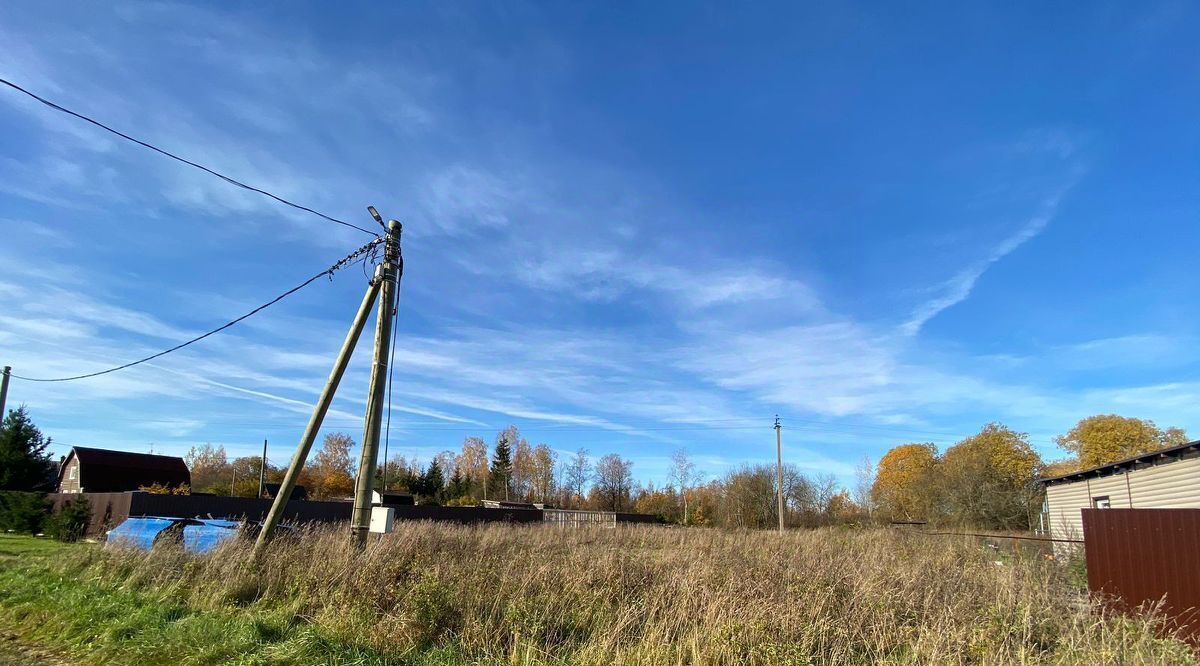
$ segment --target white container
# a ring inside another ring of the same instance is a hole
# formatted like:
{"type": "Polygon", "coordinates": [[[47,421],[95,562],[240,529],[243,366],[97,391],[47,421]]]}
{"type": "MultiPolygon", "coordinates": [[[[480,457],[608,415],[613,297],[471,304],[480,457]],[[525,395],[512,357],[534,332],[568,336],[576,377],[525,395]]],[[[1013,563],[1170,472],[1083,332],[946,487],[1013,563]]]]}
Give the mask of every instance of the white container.
{"type": "Polygon", "coordinates": [[[394,530],[395,516],[395,509],[392,507],[375,506],[372,507],[369,531],[372,533],[389,533],[394,530]]]}

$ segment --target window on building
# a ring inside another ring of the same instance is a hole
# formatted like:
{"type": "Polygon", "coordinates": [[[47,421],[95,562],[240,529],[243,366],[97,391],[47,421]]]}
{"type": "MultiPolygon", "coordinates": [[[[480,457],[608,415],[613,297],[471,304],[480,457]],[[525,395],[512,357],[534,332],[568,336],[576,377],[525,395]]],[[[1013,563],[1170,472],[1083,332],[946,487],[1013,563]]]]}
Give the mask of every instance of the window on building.
{"type": "Polygon", "coordinates": [[[1106,509],[1111,508],[1111,505],[1109,496],[1100,496],[1093,498],[1093,507],[1099,509],[1106,509]]]}
{"type": "Polygon", "coordinates": [[[75,480],[77,477],[77,473],[78,469],[77,465],[73,465],[68,468],[68,480],[75,480]]]}

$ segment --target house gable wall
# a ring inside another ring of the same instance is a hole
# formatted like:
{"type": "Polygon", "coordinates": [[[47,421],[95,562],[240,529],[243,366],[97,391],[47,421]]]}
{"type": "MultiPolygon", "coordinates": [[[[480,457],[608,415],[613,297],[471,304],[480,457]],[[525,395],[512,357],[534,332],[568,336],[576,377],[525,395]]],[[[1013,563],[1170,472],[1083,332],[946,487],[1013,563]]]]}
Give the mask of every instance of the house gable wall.
{"type": "Polygon", "coordinates": [[[1082,509],[1094,507],[1095,498],[1109,497],[1109,508],[1200,508],[1200,458],[1192,457],[1181,459],[1173,459],[1108,476],[1048,485],[1046,489],[1048,532],[1052,538],[1082,539],[1082,509]]]}
{"type": "Polygon", "coordinates": [[[61,478],[58,492],[63,493],[77,493],[81,492],[80,474],[80,467],[78,459],[72,454],[65,462],[61,471],[61,478]]]}

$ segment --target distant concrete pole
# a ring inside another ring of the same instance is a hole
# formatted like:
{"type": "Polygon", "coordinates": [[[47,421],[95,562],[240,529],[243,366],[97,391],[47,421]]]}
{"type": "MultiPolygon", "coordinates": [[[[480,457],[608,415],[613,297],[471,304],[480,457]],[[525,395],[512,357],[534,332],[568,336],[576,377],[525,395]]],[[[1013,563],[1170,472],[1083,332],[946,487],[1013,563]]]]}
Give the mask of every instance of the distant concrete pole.
{"type": "Polygon", "coordinates": [[[258,498],[262,498],[264,494],[267,462],[267,439],[264,439],[262,458],[260,464],[260,469],[258,493],[258,498]]]}
{"type": "Polygon", "coordinates": [[[7,416],[5,409],[10,378],[11,372],[11,367],[6,365],[3,369],[2,379],[0,379],[0,422],[7,416]]]}
{"type": "Polygon", "coordinates": [[[254,553],[255,558],[260,556],[271,533],[280,520],[323,421],[364,327],[380,288],[379,271],[368,287],[363,300],[344,341],[331,373],[315,407],[305,431],[286,472],[256,542],[254,553]]]}
{"type": "Polygon", "coordinates": [[[381,426],[387,380],[390,342],[401,259],[400,250],[401,223],[390,219],[381,276],[381,294],[378,307],[374,354],[365,419],[364,431],[351,525],[351,538],[358,546],[364,546],[369,533],[374,479],[377,464],[381,426]]]}
{"type": "Polygon", "coordinates": [[[777,437],[777,496],[778,508],[779,530],[781,535],[784,531],[784,505],[783,482],[782,465],[781,442],[781,431],[782,427],[778,416],[776,416],[774,426],[777,437]]]}

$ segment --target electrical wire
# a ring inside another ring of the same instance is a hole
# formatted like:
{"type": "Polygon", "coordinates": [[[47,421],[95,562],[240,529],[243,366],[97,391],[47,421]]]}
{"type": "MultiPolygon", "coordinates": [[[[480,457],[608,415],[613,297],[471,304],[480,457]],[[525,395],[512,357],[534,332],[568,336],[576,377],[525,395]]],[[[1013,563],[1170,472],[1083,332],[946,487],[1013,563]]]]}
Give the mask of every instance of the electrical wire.
{"type": "Polygon", "coordinates": [[[87,116],[62,106],[38,95],[8,80],[0,78],[0,83],[20,92],[53,109],[85,121],[108,132],[165,156],[215,176],[237,187],[266,196],[278,202],[296,209],[310,213],[331,222],[375,236],[376,233],[359,226],[322,213],[309,207],[292,202],[263,189],[246,184],[207,167],[162,149],[117,130],[87,116]]]}
{"type": "MultiPolygon", "coordinates": [[[[642,432],[698,432],[721,431],[726,432],[763,430],[763,425],[721,426],[688,425],[651,427],[623,426],[623,431],[611,427],[591,426],[523,426],[521,432],[548,435],[561,433],[621,435],[642,432]]],[[[471,424],[428,424],[431,422],[401,423],[399,427],[409,432],[446,433],[471,433],[483,430],[499,430],[505,427],[506,421],[479,426],[471,424]]],[[[244,427],[292,429],[302,429],[305,423],[298,423],[254,421],[247,422],[237,421],[227,422],[220,421],[212,423],[214,427],[240,428],[244,427]]],[[[853,430],[793,426],[791,430],[798,433],[816,435],[863,435],[853,430]]],[[[360,421],[333,419],[326,419],[321,429],[344,429],[362,425],[360,421]]],[[[105,422],[158,423],[169,425],[177,424],[177,420],[160,420],[133,418],[118,419],[105,417],[105,422]]]]}
{"type": "MultiPolygon", "coordinates": [[[[383,473],[384,491],[388,490],[387,483],[387,460],[390,441],[390,427],[392,407],[392,384],[395,364],[394,360],[398,325],[398,306],[400,298],[400,289],[403,272],[403,260],[401,254],[398,265],[396,280],[396,292],[393,303],[392,312],[392,333],[389,353],[387,395],[387,412],[385,430],[385,445],[384,450],[383,473]]],[[[397,245],[397,252],[401,251],[397,245]]]]}
{"type": "Polygon", "coordinates": [[[58,378],[34,378],[11,374],[11,378],[34,382],[60,382],[91,378],[135,366],[160,357],[188,346],[233,326],[267,308],[309,285],[322,277],[329,276],[332,280],[332,274],[355,260],[382,241],[380,237],[372,241],[339,260],[328,268],[243,315],[207,332],[167,349],[143,358],[97,372],[58,378]]]}
{"type": "Polygon", "coordinates": [[[984,538],[1023,540],[1045,542],[1084,544],[1084,540],[1054,538],[1034,536],[978,533],[956,532],[932,532],[920,530],[909,530],[901,533],[937,536],[962,536],[984,538]]]}
{"type": "Polygon", "coordinates": [[[378,257],[379,245],[376,245],[373,249],[362,257],[359,262],[361,265],[364,277],[371,279],[372,277],[367,266],[375,267],[378,263],[378,257]]]}

